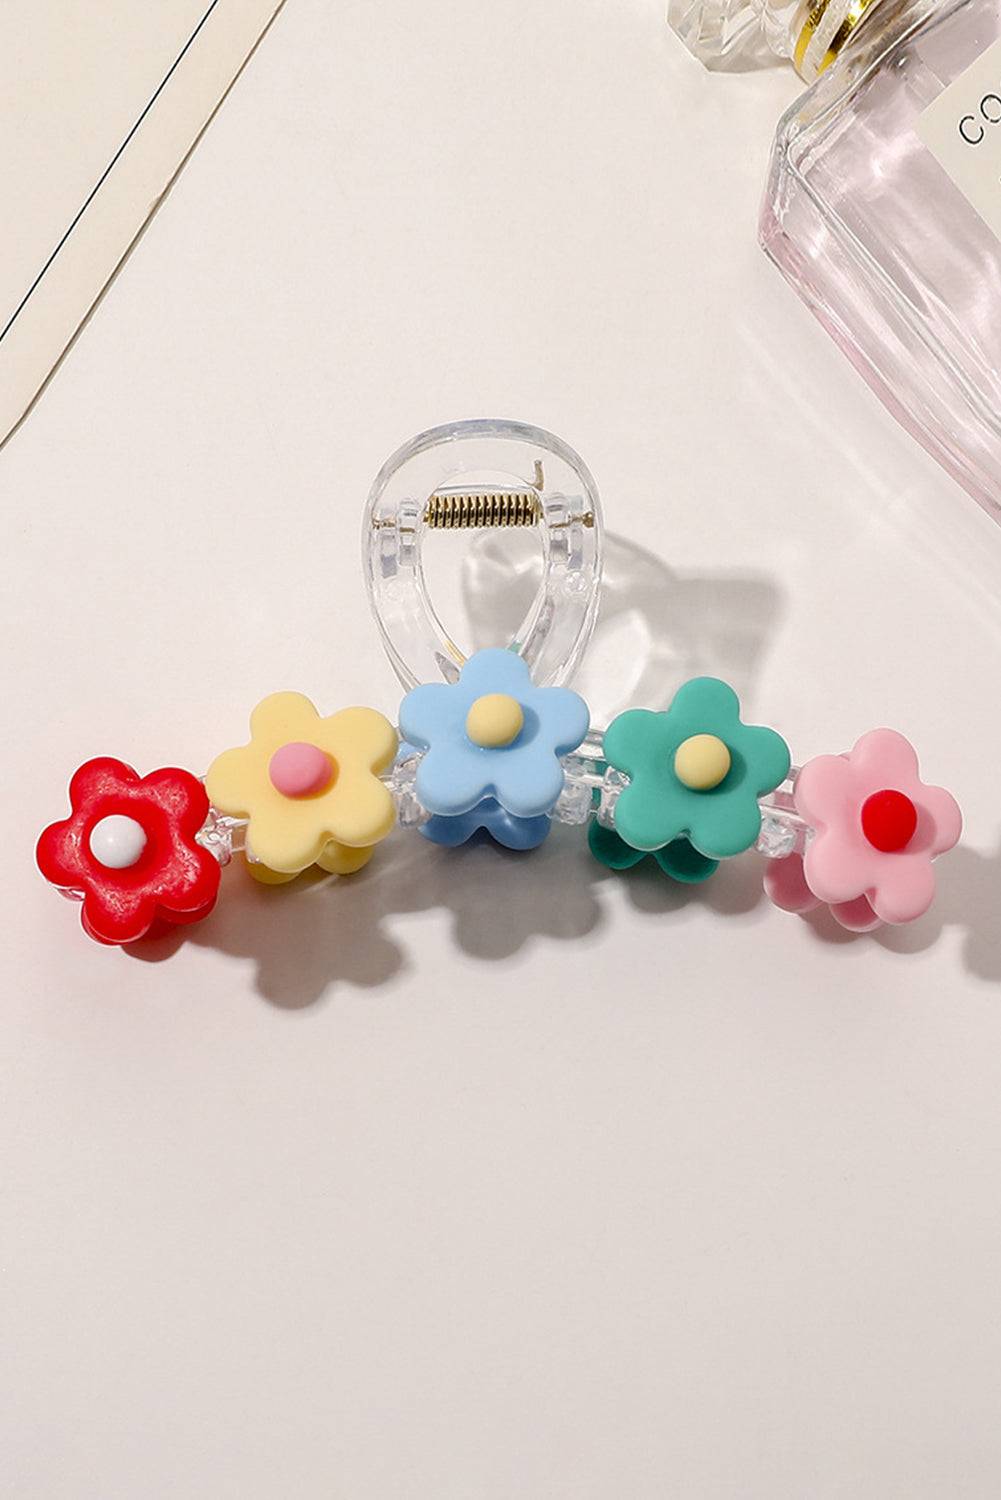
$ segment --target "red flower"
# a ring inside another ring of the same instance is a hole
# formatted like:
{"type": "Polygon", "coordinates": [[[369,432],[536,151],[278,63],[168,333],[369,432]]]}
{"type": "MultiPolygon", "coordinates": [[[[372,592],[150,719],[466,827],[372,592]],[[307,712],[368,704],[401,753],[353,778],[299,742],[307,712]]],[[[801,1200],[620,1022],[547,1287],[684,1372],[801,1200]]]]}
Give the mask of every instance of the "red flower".
{"type": "Polygon", "coordinates": [[[88,761],[75,772],[70,785],[71,816],[44,829],[36,849],[37,865],[46,879],[82,901],[81,925],[92,938],[109,945],[130,943],[144,936],[155,923],[188,924],[207,916],[216,902],[221,868],[213,855],[194,841],[210,810],[203,784],[186,770],[165,767],[141,779],[134,770],[116,759],[104,757],[88,761]]]}

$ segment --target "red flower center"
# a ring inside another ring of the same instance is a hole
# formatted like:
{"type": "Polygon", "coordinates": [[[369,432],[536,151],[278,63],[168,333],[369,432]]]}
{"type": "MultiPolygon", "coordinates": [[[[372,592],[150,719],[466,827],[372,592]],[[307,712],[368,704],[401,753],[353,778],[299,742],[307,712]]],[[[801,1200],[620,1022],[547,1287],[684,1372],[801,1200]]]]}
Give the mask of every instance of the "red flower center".
{"type": "Polygon", "coordinates": [[[913,837],[917,827],[918,815],[915,805],[903,792],[891,789],[883,789],[869,796],[862,807],[861,820],[863,833],[869,844],[881,852],[892,853],[901,851],[907,847],[913,837]]]}

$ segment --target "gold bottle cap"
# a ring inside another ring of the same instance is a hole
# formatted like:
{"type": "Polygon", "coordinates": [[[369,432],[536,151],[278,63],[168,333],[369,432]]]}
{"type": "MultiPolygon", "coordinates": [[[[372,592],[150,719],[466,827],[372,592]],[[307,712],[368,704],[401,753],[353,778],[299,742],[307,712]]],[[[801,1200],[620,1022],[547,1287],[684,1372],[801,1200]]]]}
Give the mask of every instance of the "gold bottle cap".
{"type": "Polygon", "coordinates": [[[814,0],[808,1],[804,22],[794,48],[793,58],[796,69],[806,82],[811,83],[835,60],[866,15],[874,8],[879,0],[814,0]]]}

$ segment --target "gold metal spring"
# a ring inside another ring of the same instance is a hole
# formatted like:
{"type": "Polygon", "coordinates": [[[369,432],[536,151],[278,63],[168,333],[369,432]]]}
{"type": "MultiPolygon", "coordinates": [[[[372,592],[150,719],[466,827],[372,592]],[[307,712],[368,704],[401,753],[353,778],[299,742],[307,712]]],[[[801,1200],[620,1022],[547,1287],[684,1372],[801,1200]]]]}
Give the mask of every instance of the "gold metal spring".
{"type": "Polygon", "coordinates": [[[424,522],[430,529],[463,529],[505,527],[524,527],[537,525],[541,519],[542,511],[539,496],[533,489],[514,491],[481,491],[441,492],[433,494],[428,501],[424,513],[424,522]]]}

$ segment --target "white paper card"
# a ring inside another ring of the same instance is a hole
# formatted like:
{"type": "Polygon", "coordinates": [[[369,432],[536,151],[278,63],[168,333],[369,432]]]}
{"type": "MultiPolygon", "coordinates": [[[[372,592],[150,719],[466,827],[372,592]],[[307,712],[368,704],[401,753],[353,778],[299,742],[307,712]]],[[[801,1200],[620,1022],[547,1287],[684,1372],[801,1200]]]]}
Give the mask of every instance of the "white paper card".
{"type": "Polygon", "coordinates": [[[0,443],[19,422],[163,195],[183,161],[278,10],[283,0],[100,0],[31,0],[30,4],[0,6],[0,443]]]}

